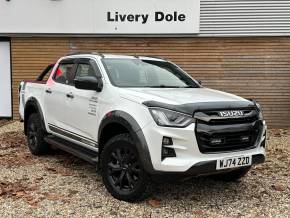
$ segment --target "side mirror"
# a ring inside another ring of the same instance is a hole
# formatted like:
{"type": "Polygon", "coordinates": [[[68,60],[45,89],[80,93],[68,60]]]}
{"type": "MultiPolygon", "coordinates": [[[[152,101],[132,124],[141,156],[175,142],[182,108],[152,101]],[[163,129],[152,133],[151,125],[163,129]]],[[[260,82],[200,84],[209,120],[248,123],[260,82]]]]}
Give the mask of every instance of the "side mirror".
{"type": "Polygon", "coordinates": [[[79,77],[74,80],[75,87],[78,89],[87,90],[91,90],[99,92],[101,92],[103,87],[103,83],[101,79],[102,78],[88,77],[79,77]]]}
{"type": "Polygon", "coordinates": [[[201,85],[202,85],[202,81],[201,80],[197,80],[198,84],[201,85]]]}

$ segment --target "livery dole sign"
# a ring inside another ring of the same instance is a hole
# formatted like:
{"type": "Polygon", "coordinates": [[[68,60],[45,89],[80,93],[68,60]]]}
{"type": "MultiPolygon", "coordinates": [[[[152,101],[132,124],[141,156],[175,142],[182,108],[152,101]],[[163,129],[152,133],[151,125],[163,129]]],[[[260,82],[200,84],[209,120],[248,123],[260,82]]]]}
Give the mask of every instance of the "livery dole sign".
{"type": "Polygon", "coordinates": [[[200,2],[195,0],[149,0],[143,1],[135,0],[124,0],[122,1],[108,0],[105,5],[101,5],[107,14],[100,12],[97,16],[98,27],[103,25],[104,32],[111,33],[123,33],[128,34],[132,33],[139,34],[191,34],[199,32],[200,2]],[[104,16],[106,17],[105,22],[104,22],[104,16]]]}
{"type": "Polygon", "coordinates": [[[194,34],[199,33],[200,0],[107,0],[103,1],[89,0],[27,0],[25,1],[0,1],[0,35],[13,33],[42,34],[116,34],[162,34],[194,34]]]}

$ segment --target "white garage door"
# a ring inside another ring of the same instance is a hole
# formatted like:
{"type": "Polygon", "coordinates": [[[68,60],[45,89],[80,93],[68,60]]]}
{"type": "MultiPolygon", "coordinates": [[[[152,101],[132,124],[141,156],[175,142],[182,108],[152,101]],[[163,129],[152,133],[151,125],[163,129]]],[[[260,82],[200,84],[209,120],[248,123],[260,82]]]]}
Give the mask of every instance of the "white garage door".
{"type": "Polygon", "coordinates": [[[12,116],[11,89],[11,74],[10,53],[10,43],[6,41],[0,41],[0,118],[11,118],[12,116]]]}

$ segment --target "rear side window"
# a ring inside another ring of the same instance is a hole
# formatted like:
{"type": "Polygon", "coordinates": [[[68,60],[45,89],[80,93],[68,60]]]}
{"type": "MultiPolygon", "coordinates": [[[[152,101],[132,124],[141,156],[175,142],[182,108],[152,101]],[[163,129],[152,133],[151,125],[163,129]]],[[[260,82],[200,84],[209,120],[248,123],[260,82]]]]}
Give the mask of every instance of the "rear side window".
{"type": "Polygon", "coordinates": [[[60,64],[54,76],[54,80],[59,83],[61,83],[69,85],[73,85],[74,76],[74,64],[72,63],[63,63],[61,64],[60,64]]]}
{"type": "Polygon", "coordinates": [[[96,74],[94,69],[92,65],[86,63],[82,63],[78,65],[76,73],[76,80],[77,78],[88,77],[95,77],[96,79],[96,74]]]}

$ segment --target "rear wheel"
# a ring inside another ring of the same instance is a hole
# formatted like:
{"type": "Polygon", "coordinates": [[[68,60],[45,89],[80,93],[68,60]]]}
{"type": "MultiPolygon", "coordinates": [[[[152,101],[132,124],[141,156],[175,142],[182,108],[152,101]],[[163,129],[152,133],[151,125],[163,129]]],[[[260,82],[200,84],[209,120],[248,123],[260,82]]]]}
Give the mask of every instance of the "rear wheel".
{"type": "Polygon", "coordinates": [[[211,178],[215,179],[213,180],[218,180],[228,182],[236,181],[240,179],[246,175],[251,168],[252,167],[245,167],[243,168],[237,169],[229,172],[220,174],[212,175],[211,178]]]}
{"type": "Polygon", "coordinates": [[[134,143],[129,134],[122,134],[114,137],[107,142],[101,155],[101,168],[102,176],[105,186],[112,196],[118,199],[130,202],[134,202],[139,201],[145,198],[146,196],[149,184],[149,180],[148,176],[144,170],[134,143]]]}
{"type": "Polygon", "coordinates": [[[44,138],[47,134],[41,123],[42,121],[39,115],[40,114],[34,113],[29,116],[27,124],[27,135],[28,147],[31,153],[35,155],[40,155],[48,153],[49,149],[49,145],[44,141],[44,138]]]}

